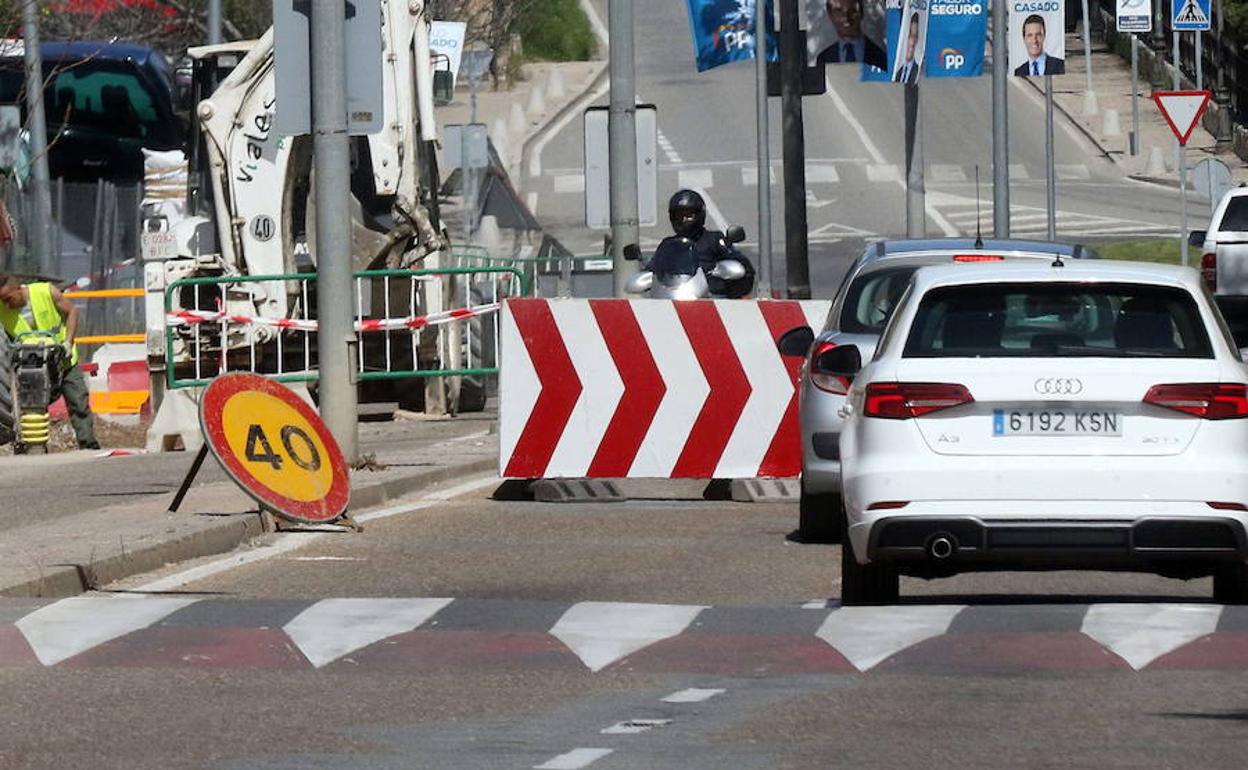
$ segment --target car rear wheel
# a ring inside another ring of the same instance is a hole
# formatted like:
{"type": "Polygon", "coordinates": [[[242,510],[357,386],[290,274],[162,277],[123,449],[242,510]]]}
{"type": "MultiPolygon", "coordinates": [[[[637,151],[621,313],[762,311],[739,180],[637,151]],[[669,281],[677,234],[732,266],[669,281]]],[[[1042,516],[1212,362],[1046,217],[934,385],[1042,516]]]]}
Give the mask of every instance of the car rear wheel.
{"type": "Polygon", "coordinates": [[[842,544],[842,581],[841,602],[843,606],[874,605],[894,603],[899,597],[899,573],[893,564],[878,560],[862,566],[855,557],[850,539],[845,535],[842,544]]]}
{"type": "Polygon", "coordinates": [[[1214,575],[1214,600],[1223,604],[1248,604],[1248,565],[1241,563],[1236,564],[1220,567],[1214,575]]]}
{"type": "Polygon", "coordinates": [[[840,543],[842,538],[841,496],[834,494],[815,494],[807,492],[803,485],[799,506],[799,534],[802,541],[808,543],[840,543]]]}

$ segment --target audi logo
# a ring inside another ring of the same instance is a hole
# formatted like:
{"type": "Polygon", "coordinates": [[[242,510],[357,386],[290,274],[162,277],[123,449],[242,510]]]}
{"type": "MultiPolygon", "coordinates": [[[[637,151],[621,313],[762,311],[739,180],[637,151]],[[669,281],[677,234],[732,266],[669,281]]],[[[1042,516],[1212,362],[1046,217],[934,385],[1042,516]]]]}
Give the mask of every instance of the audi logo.
{"type": "Polygon", "coordinates": [[[1043,395],[1078,395],[1083,391],[1084,387],[1081,380],[1074,378],[1040,378],[1035,381],[1034,386],[1036,393],[1043,395]]]}

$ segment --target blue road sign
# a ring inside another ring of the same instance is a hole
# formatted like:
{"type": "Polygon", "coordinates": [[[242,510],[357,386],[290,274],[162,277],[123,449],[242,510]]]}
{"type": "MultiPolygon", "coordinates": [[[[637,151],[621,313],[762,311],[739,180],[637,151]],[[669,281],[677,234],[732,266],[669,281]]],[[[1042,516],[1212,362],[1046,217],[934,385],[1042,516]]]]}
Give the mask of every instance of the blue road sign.
{"type": "Polygon", "coordinates": [[[1211,0],[1172,0],[1172,28],[1179,31],[1209,30],[1211,26],[1210,22],[1211,14],[1211,0]]]}

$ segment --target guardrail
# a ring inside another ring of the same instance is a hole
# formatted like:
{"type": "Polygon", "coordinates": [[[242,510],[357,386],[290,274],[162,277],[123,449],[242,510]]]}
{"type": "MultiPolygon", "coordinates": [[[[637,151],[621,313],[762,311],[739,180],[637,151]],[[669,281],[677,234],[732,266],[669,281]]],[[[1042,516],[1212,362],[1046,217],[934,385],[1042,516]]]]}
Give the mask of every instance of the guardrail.
{"type": "MultiPolygon", "coordinates": [[[[360,337],[356,359],[358,380],[367,381],[450,376],[483,377],[498,374],[497,310],[507,297],[525,296],[529,290],[523,271],[514,267],[483,266],[412,270],[375,270],[355,273],[356,327],[360,337]]],[[[203,386],[222,373],[242,371],[261,373],[281,382],[310,382],[317,378],[315,295],[316,273],[180,279],[169,284],[164,293],[166,382],[169,389],[203,386]],[[270,296],[283,293],[294,311],[279,319],[236,310],[249,304],[246,300],[231,302],[230,289],[254,287],[270,296]]]]}

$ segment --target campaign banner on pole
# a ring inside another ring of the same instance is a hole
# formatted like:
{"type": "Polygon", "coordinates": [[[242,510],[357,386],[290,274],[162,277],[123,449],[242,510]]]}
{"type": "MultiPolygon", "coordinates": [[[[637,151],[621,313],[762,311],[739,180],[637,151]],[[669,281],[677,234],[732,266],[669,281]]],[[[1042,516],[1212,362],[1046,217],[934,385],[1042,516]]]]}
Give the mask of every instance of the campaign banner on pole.
{"type": "Polygon", "coordinates": [[[927,53],[924,73],[926,77],[970,77],[983,75],[984,42],[987,38],[988,6],[987,0],[929,0],[926,46],[927,53]]]}
{"type": "MultiPolygon", "coordinates": [[[[697,69],[701,72],[732,62],[753,59],[755,50],[755,11],[758,0],[687,0],[697,69]]],[[[767,44],[768,61],[778,61],[778,43],[769,28],[767,44]]],[[[772,19],[772,0],[766,0],[765,11],[772,19]]]]}
{"type": "Polygon", "coordinates": [[[1116,31],[1121,32],[1152,32],[1152,13],[1151,0],[1116,0],[1116,31]]]}
{"type": "MultiPolygon", "coordinates": [[[[805,21],[808,64],[855,64],[867,70],[873,70],[884,80],[889,69],[888,47],[886,42],[885,21],[882,17],[883,3],[860,0],[805,0],[805,21]]],[[[902,0],[889,3],[899,14],[902,0]]]]}
{"type": "Polygon", "coordinates": [[[1211,16],[1211,0],[1172,0],[1172,28],[1177,31],[1205,31],[1211,28],[1210,20],[1211,16]]]}
{"type": "Polygon", "coordinates": [[[894,82],[909,84],[916,84],[922,74],[926,40],[928,12],[928,0],[905,0],[901,12],[898,39],[898,44],[889,51],[891,60],[890,79],[894,82]]]}
{"type": "Polygon", "coordinates": [[[1016,76],[1037,76],[1065,74],[1065,39],[1064,32],[1065,16],[1063,0],[1012,0],[1009,13],[1009,65],[1016,76]]]}

